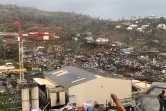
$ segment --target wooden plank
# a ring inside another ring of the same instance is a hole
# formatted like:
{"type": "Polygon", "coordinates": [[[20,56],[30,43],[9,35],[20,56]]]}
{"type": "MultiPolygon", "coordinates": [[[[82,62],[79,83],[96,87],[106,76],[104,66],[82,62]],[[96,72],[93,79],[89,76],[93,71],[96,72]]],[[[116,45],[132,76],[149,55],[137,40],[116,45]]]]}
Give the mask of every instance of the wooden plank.
{"type": "Polygon", "coordinates": [[[126,111],[126,110],[120,101],[115,94],[111,94],[111,98],[112,98],[116,105],[118,110],[121,111],[126,111]]]}

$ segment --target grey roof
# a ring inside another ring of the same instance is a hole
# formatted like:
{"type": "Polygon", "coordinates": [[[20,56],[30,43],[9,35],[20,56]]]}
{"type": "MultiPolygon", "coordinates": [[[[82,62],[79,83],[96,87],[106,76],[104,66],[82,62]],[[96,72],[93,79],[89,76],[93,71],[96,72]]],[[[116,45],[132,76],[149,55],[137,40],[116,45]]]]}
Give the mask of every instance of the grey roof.
{"type": "Polygon", "coordinates": [[[53,71],[48,72],[46,75],[48,77],[61,85],[67,88],[83,83],[97,78],[94,74],[90,72],[77,67],[71,66],[66,66],[66,67],[53,71]],[[57,75],[62,73],[59,71],[61,71],[67,71],[67,73],[61,75],[57,75]],[[58,74],[55,74],[56,73],[58,74]]]}
{"type": "Polygon", "coordinates": [[[102,69],[95,69],[83,67],[78,67],[84,70],[88,71],[96,75],[102,76],[107,78],[111,78],[122,79],[129,80],[129,78],[126,78],[121,75],[117,74],[114,73],[109,71],[109,72],[101,70],[102,69]]]}
{"type": "Polygon", "coordinates": [[[153,82],[151,86],[151,87],[158,86],[162,87],[166,87],[166,82],[153,82]]]}
{"type": "Polygon", "coordinates": [[[143,96],[136,101],[140,103],[141,103],[139,107],[141,111],[158,111],[159,109],[159,102],[157,98],[158,94],[159,94],[161,93],[163,89],[162,87],[165,87],[166,89],[166,83],[160,82],[153,82],[151,86],[146,93],[147,94],[141,95],[143,96]]]}

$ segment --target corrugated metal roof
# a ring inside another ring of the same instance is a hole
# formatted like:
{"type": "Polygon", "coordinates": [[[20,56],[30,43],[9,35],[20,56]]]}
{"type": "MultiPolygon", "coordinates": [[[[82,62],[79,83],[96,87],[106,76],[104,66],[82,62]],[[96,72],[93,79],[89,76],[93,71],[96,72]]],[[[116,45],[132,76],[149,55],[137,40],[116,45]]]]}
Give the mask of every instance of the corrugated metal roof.
{"type": "Polygon", "coordinates": [[[48,77],[53,80],[57,82],[61,85],[67,88],[83,83],[97,78],[94,74],[88,71],[81,69],[77,67],[71,66],[67,66],[63,68],[58,70],[48,72],[46,75],[48,77]]]}
{"type": "MultiPolygon", "coordinates": [[[[137,80],[132,80],[132,83],[136,85],[137,86],[142,87],[140,88],[145,88],[146,86],[145,87],[145,82],[144,82],[137,80]]],[[[147,87],[148,89],[151,85],[147,83],[147,87]]]]}
{"type": "Polygon", "coordinates": [[[46,79],[37,78],[33,78],[35,82],[36,81],[38,84],[42,85],[55,86],[55,85],[50,82],[46,79]]]}

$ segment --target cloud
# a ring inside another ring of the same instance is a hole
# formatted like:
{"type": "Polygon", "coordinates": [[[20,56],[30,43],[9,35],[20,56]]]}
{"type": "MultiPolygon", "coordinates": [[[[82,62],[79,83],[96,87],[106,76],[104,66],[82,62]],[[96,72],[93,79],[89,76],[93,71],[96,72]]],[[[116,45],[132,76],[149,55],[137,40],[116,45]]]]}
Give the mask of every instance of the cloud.
{"type": "Polygon", "coordinates": [[[99,16],[102,18],[111,18],[115,19],[122,18],[122,17],[129,18],[132,16],[139,16],[156,15],[166,15],[165,11],[164,11],[166,8],[164,5],[166,4],[166,0],[0,0],[1,3],[6,4],[6,3],[15,4],[23,6],[34,6],[39,9],[50,11],[59,11],[72,12],[81,13],[89,15],[93,17],[97,17],[99,16]]]}

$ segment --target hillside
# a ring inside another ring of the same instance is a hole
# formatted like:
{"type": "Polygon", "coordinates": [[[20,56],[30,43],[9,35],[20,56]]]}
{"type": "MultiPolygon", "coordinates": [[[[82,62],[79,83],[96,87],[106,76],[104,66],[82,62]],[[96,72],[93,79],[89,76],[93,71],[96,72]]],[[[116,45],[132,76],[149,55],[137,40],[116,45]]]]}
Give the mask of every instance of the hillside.
{"type": "Polygon", "coordinates": [[[119,41],[125,43],[130,46],[136,46],[137,48],[141,48],[146,45],[156,48],[156,45],[154,45],[153,40],[157,40],[160,42],[157,46],[157,47],[160,51],[165,52],[165,41],[166,31],[164,30],[158,30],[156,29],[157,25],[161,23],[166,24],[166,20],[163,18],[158,19],[138,18],[140,19],[130,21],[130,20],[113,21],[109,20],[104,20],[97,18],[93,18],[87,15],[63,12],[51,12],[39,10],[35,8],[31,7],[22,7],[15,5],[2,5],[1,3],[0,8],[0,32],[13,32],[17,31],[17,27],[14,26],[10,24],[14,21],[20,21],[22,24],[22,31],[25,32],[32,32],[41,30],[46,31],[53,31],[57,33],[60,37],[71,37],[75,35],[77,33],[88,31],[92,32],[94,37],[106,37],[113,41],[119,41]],[[141,33],[135,30],[137,29],[131,30],[126,30],[127,26],[122,25],[122,23],[126,21],[131,22],[131,24],[135,24],[137,20],[141,22],[137,23],[138,27],[142,25],[150,24],[150,26],[142,33],[141,33]],[[122,28],[120,29],[116,29],[114,28],[118,25],[122,26],[122,28]]]}
{"type": "Polygon", "coordinates": [[[23,7],[11,5],[1,5],[0,8],[0,25],[1,23],[0,31],[16,31],[16,29],[10,25],[8,27],[8,24],[13,22],[14,21],[20,21],[22,24],[22,30],[26,32],[33,31],[35,31],[39,29],[43,29],[45,31],[52,30],[57,32],[58,33],[62,33],[61,31],[65,32],[69,31],[70,33],[73,32],[91,31],[92,32],[97,35],[100,31],[100,29],[105,30],[109,30],[110,27],[114,27],[114,26],[113,22],[109,21],[96,19],[92,18],[87,15],[78,14],[62,12],[54,12],[42,11],[35,8],[29,7],[23,7]]]}
{"type": "Polygon", "coordinates": [[[7,26],[0,29],[0,30],[5,31],[11,31],[15,30],[15,29],[7,27],[8,26],[7,24],[11,23],[14,21],[20,21],[22,24],[22,30],[26,32],[38,30],[40,28],[47,31],[48,30],[54,30],[56,31],[68,29],[69,30],[74,30],[76,29],[78,31],[83,30],[88,24],[94,20],[94,19],[84,15],[80,15],[72,13],[58,12],[54,12],[42,11],[35,8],[29,7],[24,7],[9,5],[1,5],[0,8],[0,24],[3,26],[7,26]]]}

